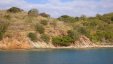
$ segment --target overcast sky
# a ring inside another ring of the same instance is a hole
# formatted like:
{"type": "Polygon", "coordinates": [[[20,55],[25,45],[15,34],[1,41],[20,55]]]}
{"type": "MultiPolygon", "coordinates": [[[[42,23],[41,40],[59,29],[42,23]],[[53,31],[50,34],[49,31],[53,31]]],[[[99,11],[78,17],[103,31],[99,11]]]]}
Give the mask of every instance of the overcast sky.
{"type": "Polygon", "coordinates": [[[44,12],[48,13],[53,17],[58,17],[62,15],[78,16],[84,15],[89,16],[95,16],[97,14],[102,14],[106,13],[113,12],[113,0],[0,0],[0,9],[7,9],[13,6],[15,6],[21,8],[25,10],[28,10],[32,8],[37,8],[40,12],[44,12]]]}

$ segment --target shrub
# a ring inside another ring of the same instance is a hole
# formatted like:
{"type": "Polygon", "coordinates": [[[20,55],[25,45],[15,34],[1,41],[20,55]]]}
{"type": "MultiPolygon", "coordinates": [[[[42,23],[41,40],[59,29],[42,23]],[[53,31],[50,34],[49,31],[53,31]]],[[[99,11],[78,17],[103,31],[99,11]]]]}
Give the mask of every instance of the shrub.
{"type": "Polygon", "coordinates": [[[96,35],[98,36],[99,40],[99,41],[103,42],[103,39],[106,39],[104,40],[111,42],[109,41],[113,41],[113,33],[110,31],[97,31],[96,35]]]}
{"type": "Polygon", "coordinates": [[[92,19],[88,20],[89,22],[89,26],[95,27],[103,23],[103,24],[106,23],[98,19],[92,19]]]}
{"type": "Polygon", "coordinates": [[[50,17],[50,15],[45,13],[40,13],[39,15],[43,17],[50,17]]]}
{"type": "Polygon", "coordinates": [[[102,16],[100,14],[96,14],[96,18],[100,20],[101,20],[102,16]]]}
{"type": "Polygon", "coordinates": [[[113,21],[113,17],[111,17],[111,21],[113,21]]]}
{"type": "Polygon", "coordinates": [[[65,15],[60,16],[63,18],[69,18],[71,16],[65,15]]]}
{"type": "Polygon", "coordinates": [[[40,34],[44,33],[45,29],[44,29],[43,25],[39,24],[36,24],[35,28],[37,33],[38,31],[40,34]]]}
{"type": "Polygon", "coordinates": [[[75,17],[75,21],[79,21],[81,19],[79,17],[75,17]]]}
{"type": "Polygon", "coordinates": [[[80,18],[80,20],[86,21],[87,19],[88,18],[84,15],[83,14],[80,18]]]}
{"type": "Polygon", "coordinates": [[[96,34],[92,35],[90,35],[90,39],[95,42],[103,42],[101,43],[106,42],[113,42],[113,33],[110,31],[97,31],[96,34]]]}
{"type": "Polygon", "coordinates": [[[36,42],[37,42],[38,39],[35,33],[29,33],[28,36],[29,37],[31,41],[36,42]]]}
{"type": "Polygon", "coordinates": [[[52,41],[53,45],[57,46],[56,45],[58,46],[59,45],[61,45],[62,38],[57,36],[57,37],[52,38],[52,41]]]}
{"type": "Polygon", "coordinates": [[[62,37],[56,37],[52,38],[52,41],[53,45],[58,46],[69,46],[71,44],[72,40],[72,38],[68,36],[64,36],[62,37]]]}
{"type": "Polygon", "coordinates": [[[105,32],[105,39],[110,42],[113,42],[113,32],[111,31],[107,31],[109,32],[105,32]]]}
{"type": "Polygon", "coordinates": [[[70,36],[73,40],[73,42],[79,38],[80,34],[75,30],[69,30],[68,32],[68,36],[70,36]]]}
{"type": "Polygon", "coordinates": [[[54,29],[57,27],[57,22],[55,21],[54,20],[51,24],[54,29]]]}
{"type": "Polygon", "coordinates": [[[47,25],[48,23],[48,21],[46,20],[42,20],[40,23],[44,25],[47,25]]]}
{"type": "Polygon", "coordinates": [[[69,23],[75,22],[77,20],[75,18],[67,15],[64,15],[58,18],[61,22],[62,21],[69,23]]]}
{"type": "Polygon", "coordinates": [[[4,33],[0,31],[0,40],[4,39],[3,38],[4,33]]]}
{"type": "Polygon", "coordinates": [[[32,9],[28,11],[28,15],[31,16],[36,16],[34,17],[38,16],[39,13],[37,9],[32,9]]]}
{"type": "Polygon", "coordinates": [[[90,38],[91,41],[94,42],[98,42],[99,41],[97,36],[95,35],[91,35],[90,38]]]}
{"type": "Polygon", "coordinates": [[[50,41],[50,37],[48,35],[44,34],[42,34],[41,37],[41,39],[47,43],[50,41]]]}
{"type": "Polygon", "coordinates": [[[0,40],[2,40],[5,33],[9,25],[9,23],[5,21],[0,20],[0,40]]]}
{"type": "Polygon", "coordinates": [[[6,11],[9,11],[7,12],[17,13],[23,11],[22,9],[16,7],[12,7],[6,11]]]}
{"type": "Polygon", "coordinates": [[[78,30],[79,33],[83,35],[88,36],[89,35],[89,31],[84,27],[79,27],[78,30]]]}
{"type": "Polygon", "coordinates": [[[9,15],[5,15],[4,18],[8,20],[12,19],[11,18],[11,16],[9,15]]]}

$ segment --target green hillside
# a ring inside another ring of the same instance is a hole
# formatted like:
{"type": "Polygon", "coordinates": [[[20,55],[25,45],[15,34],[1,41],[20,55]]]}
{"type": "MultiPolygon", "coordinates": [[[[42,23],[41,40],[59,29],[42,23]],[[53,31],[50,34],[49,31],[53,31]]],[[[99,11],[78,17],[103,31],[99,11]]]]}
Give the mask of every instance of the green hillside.
{"type": "Polygon", "coordinates": [[[16,7],[13,7],[7,10],[0,10],[0,39],[3,44],[3,40],[5,40],[7,38],[12,39],[10,38],[17,39],[19,41],[25,38],[27,38],[31,41],[35,43],[42,42],[48,44],[52,44],[54,46],[69,46],[75,44],[79,44],[75,42],[78,41],[79,41],[82,36],[89,39],[89,40],[95,44],[99,45],[101,44],[108,45],[108,44],[112,45],[113,43],[113,13],[109,13],[102,15],[98,14],[94,17],[88,17],[84,15],[83,15],[80,17],[73,17],[66,15],[64,15],[58,18],[53,18],[49,16],[51,15],[44,13],[38,13],[40,12],[36,9],[32,9],[27,12],[21,9],[16,7]]]}

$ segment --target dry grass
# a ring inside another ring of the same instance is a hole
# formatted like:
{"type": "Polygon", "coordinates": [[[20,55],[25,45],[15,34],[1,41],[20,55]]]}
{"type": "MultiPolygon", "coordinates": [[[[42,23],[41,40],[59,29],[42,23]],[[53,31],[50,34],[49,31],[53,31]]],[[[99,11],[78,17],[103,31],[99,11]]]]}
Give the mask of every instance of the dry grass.
{"type": "MultiPolygon", "coordinates": [[[[33,33],[35,32],[34,25],[38,23],[40,23],[41,20],[46,20],[48,21],[48,25],[44,26],[45,28],[45,34],[52,36],[50,37],[61,35],[65,35],[67,34],[67,30],[69,30],[72,28],[68,26],[63,22],[61,22],[55,19],[51,18],[46,18],[41,16],[35,17],[29,17],[27,13],[27,12],[11,13],[9,13],[3,10],[4,11],[0,10],[0,19],[2,18],[4,20],[9,20],[7,21],[11,23],[10,24],[6,33],[5,32],[5,36],[4,39],[0,42],[4,43],[3,45],[5,49],[5,46],[9,48],[24,48],[30,45],[28,41],[30,40],[28,39],[27,38],[28,33],[33,32],[33,33]],[[56,23],[56,25],[52,24],[55,23],[56,23]]],[[[38,38],[40,37],[38,36],[37,36],[38,38]]],[[[40,35],[39,33],[38,35],[40,35]]],[[[31,46],[32,48],[32,45],[31,46]]]]}

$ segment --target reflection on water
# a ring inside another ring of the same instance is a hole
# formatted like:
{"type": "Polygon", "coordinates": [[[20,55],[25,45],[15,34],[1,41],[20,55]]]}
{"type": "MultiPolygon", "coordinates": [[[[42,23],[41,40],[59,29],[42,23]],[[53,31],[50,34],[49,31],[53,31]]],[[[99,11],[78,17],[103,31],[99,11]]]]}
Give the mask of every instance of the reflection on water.
{"type": "Polygon", "coordinates": [[[51,50],[51,49],[49,50],[45,49],[47,50],[43,50],[35,51],[37,50],[29,51],[9,51],[11,52],[6,51],[8,52],[4,51],[6,52],[1,51],[0,54],[0,64],[113,64],[113,48],[103,48],[101,49],[87,49],[85,50],[81,49],[83,50],[67,49],[61,49],[51,50]]]}

